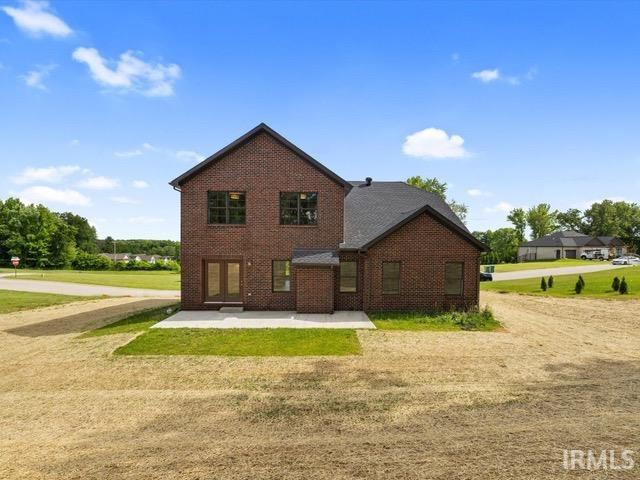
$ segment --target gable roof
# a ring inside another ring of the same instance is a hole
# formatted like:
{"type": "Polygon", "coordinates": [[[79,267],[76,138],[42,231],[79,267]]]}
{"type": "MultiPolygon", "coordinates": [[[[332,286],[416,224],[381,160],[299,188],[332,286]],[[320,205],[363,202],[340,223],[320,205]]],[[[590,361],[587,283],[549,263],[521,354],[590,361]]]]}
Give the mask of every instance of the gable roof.
{"type": "Polygon", "coordinates": [[[552,233],[531,241],[523,243],[519,246],[524,247],[573,247],[596,246],[620,246],[624,244],[619,238],[603,236],[597,237],[590,236],[574,231],[569,230],[567,231],[561,231],[552,233]]]}
{"type": "Polygon", "coordinates": [[[169,184],[176,188],[199,172],[204,168],[214,163],[220,158],[241,146],[260,133],[265,133],[269,135],[284,146],[292,151],[304,160],[319,170],[332,180],[348,189],[351,189],[351,184],[326,167],[279,134],[264,123],[260,124],[240,137],[173,180],[169,184]]]}
{"type": "Polygon", "coordinates": [[[345,250],[365,250],[422,213],[428,213],[446,226],[455,231],[482,251],[489,251],[488,247],[473,236],[462,222],[446,203],[436,195],[403,182],[374,182],[368,185],[364,182],[351,182],[354,187],[346,196],[344,210],[344,242],[339,246],[345,250]]]}
{"type": "Polygon", "coordinates": [[[307,266],[335,266],[339,265],[339,259],[337,251],[334,249],[309,249],[293,248],[293,254],[291,263],[294,265],[307,266]]]}

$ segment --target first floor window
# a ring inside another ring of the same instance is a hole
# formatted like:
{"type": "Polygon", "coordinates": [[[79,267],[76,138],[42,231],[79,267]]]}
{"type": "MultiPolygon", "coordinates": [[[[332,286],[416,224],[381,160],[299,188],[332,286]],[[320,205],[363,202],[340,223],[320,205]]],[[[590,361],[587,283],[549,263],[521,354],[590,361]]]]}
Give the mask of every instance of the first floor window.
{"type": "Polygon", "coordinates": [[[316,225],[318,213],[317,210],[317,192],[280,192],[280,223],[284,225],[316,225]]]}
{"type": "Polygon", "coordinates": [[[245,192],[227,191],[208,191],[208,224],[246,224],[246,196],[245,192]]]}
{"type": "Polygon", "coordinates": [[[357,262],[353,261],[340,261],[340,293],[351,293],[357,291],[357,262]]]}
{"type": "Polygon", "coordinates": [[[450,295],[461,295],[463,292],[463,282],[464,264],[461,262],[447,262],[445,265],[445,294],[450,295]]]}
{"type": "Polygon", "coordinates": [[[400,262],[383,262],[383,273],[382,277],[383,281],[383,294],[395,294],[399,293],[400,289],[400,262]]]}
{"type": "Polygon", "coordinates": [[[291,288],[291,281],[290,260],[274,260],[272,264],[272,288],[274,292],[289,292],[291,288]]]}

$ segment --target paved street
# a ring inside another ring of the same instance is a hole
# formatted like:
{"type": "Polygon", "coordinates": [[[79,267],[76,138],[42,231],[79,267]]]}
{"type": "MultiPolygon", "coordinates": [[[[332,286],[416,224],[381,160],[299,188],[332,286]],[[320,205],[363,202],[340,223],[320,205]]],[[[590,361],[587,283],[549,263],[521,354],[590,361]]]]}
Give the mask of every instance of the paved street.
{"type": "Polygon", "coordinates": [[[552,275],[556,276],[574,274],[579,274],[602,271],[628,267],[621,265],[613,265],[609,263],[598,263],[593,265],[554,268],[538,269],[516,271],[510,272],[494,273],[493,276],[494,281],[509,280],[532,278],[552,275]]]}

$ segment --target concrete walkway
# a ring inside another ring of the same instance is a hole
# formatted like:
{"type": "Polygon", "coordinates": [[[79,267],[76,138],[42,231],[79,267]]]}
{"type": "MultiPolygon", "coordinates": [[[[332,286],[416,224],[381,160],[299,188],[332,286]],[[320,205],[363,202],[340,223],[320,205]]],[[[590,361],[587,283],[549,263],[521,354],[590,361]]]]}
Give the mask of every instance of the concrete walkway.
{"type": "Polygon", "coordinates": [[[176,290],[167,290],[145,289],[107,286],[64,282],[45,281],[35,280],[27,280],[15,279],[12,274],[0,276],[0,289],[19,291],[47,293],[81,296],[119,296],[142,297],[167,298],[180,298],[180,291],[176,290]]]}
{"type": "Polygon", "coordinates": [[[156,324],[151,328],[218,328],[222,329],[241,328],[321,328],[344,329],[373,329],[377,328],[363,311],[337,311],[332,314],[301,314],[290,311],[249,311],[234,313],[222,313],[218,311],[181,311],[156,324]]]}
{"type": "Polygon", "coordinates": [[[522,279],[540,277],[552,275],[554,276],[567,275],[573,274],[577,275],[585,273],[596,272],[629,267],[622,265],[613,265],[609,263],[600,263],[592,265],[554,268],[537,269],[508,272],[497,272],[493,274],[493,280],[496,281],[522,279]]]}

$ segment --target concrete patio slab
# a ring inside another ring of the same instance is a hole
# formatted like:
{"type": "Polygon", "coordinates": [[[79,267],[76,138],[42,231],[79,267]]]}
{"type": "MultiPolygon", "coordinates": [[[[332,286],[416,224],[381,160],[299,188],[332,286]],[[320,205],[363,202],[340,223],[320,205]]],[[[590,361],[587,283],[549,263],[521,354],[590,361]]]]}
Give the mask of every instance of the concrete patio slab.
{"type": "Polygon", "coordinates": [[[301,314],[291,311],[249,311],[234,313],[222,313],[218,311],[181,311],[156,324],[151,328],[218,328],[222,329],[241,328],[323,328],[346,329],[373,329],[377,328],[363,311],[337,311],[332,314],[301,314]]]}

